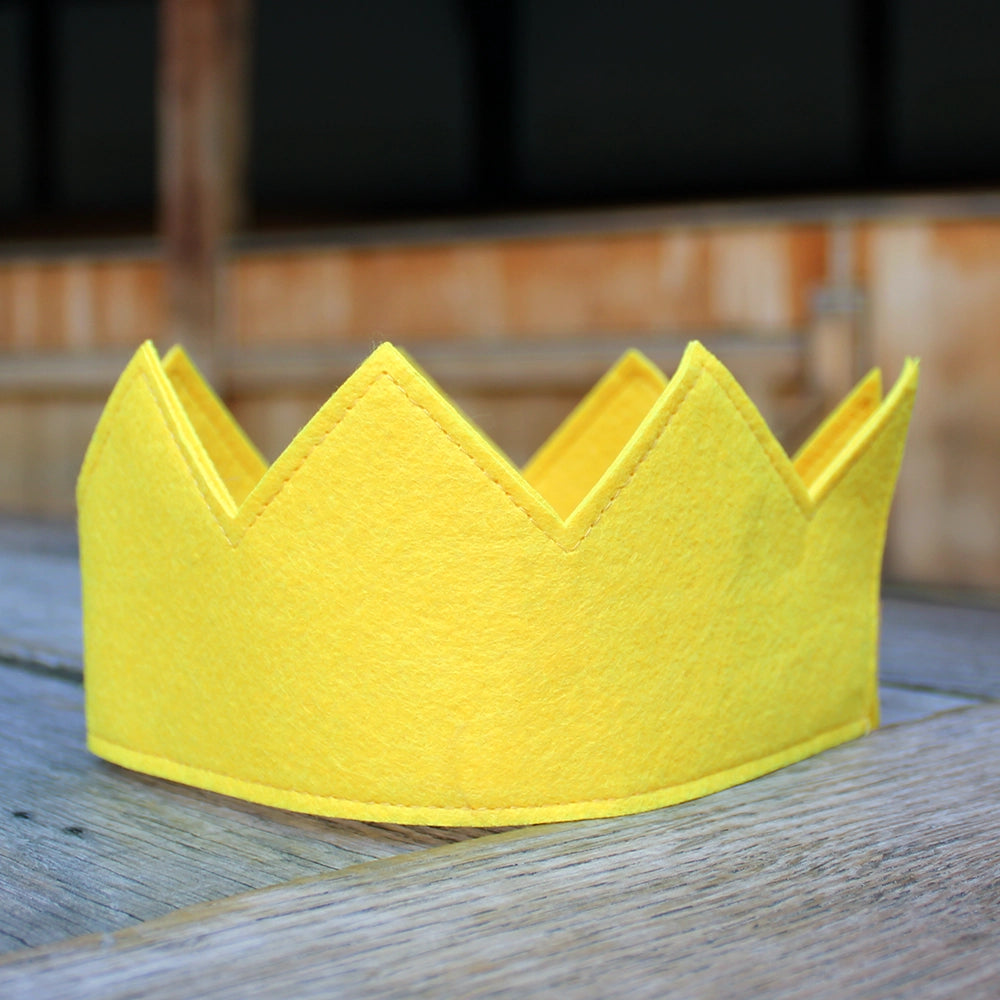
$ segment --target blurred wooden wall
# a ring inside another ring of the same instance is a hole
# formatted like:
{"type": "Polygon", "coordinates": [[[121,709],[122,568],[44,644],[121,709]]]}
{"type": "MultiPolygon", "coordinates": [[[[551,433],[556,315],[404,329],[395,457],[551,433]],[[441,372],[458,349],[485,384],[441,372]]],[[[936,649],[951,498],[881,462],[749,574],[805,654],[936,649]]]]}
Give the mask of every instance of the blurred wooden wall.
{"type": "MultiPolygon", "coordinates": [[[[944,218],[912,211],[906,213],[813,212],[805,223],[772,210],[758,219],[666,223],[632,217],[625,225],[595,213],[591,229],[550,220],[446,239],[439,230],[383,241],[362,240],[246,249],[230,257],[222,273],[223,322],[216,353],[216,382],[242,423],[272,458],[375,342],[388,338],[406,346],[512,456],[523,461],[620,351],[636,343],[669,370],[689,337],[702,337],[733,369],[786,443],[795,444],[860,368],[877,361],[893,379],[906,353],[923,358],[921,390],[892,526],[888,563],[889,575],[912,582],[1000,589],[1000,222],[987,218],[944,218]]],[[[120,253],[12,255],[0,260],[0,509],[70,513],[73,480],[102,401],[131,349],[146,337],[168,346],[163,268],[154,253],[123,249],[120,253]]]]}
{"type": "MultiPolygon", "coordinates": [[[[676,364],[687,338],[701,335],[729,362],[781,434],[793,441],[817,414],[820,401],[806,378],[804,356],[811,290],[823,281],[827,237],[821,225],[797,227],[703,227],[692,229],[402,242],[375,246],[328,245],[247,251],[233,256],[223,269],[223,333],[212,350],[215,383],[265,454],[273,457],[376,342],[389,339],[406,347],[517,461],[523,461],[624,349],[638,345],[669,370],[676,364]]],[[[135,345],[148,338],[169,347],[164,270],[155,257],[133,252],[122,255],[0,259],[0,507],[64,513],[72,509],[72,481],[101,401],[135,345]]]]}

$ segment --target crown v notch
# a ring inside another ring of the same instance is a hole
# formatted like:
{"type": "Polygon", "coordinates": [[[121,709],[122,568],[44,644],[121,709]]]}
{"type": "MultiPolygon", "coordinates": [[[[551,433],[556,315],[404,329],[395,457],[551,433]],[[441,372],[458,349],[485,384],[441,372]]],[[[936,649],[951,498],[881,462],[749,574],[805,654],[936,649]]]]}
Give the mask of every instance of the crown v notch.
{"type": "Polygon", "coordinates": [[[175,345],[163,357],[161,365],[197,434],[236,505],[240,505],[266,472],[267,464],[231,413],[202,375],[182,345],[175,345]]]}
{"type": "Polygon", "coordinates": [[[871,406],[871,394],[876,384],[871,374],[834,414],[834,418],[840,416],[844,426],[838,428],[845,439],[834,448],[809,488],[810,498],[817,508],[829,501],[836,494],[838,485],[846,478],[851,469],[863,461],[866,454],[878,441],[890,435],[894,436],[897,442],[894,460],[896,467],[901,459],[919,378],[919,360],[907,357],[898,378],[887,395],[877,405],[871,406]],[[859,412],[851,414],[852,402],[859,412]]]}
{"type": "MultiPolygon", "coordinates": [[[[210,511],[231,546],[235,546],[350,411],[383,379],[434,424],[498,490],[563,551],[574,551],[604,515],[658,441],[698,380],[707,375],[722,391],[732,412],[752,433],[773,471],[805,517],[811,517],[851,462],[865,433],[876,435],[881,424],[875,417],[895,405],[890,398],[881,404],[877,376],[869,375],[813,438],[827,440],[825,461],[820,461],[818,444],[803,463],[810,473],[803,477],[774,437],[760,413],[725,366],[698,341],[689,342],[674,376],[669,380],[637,350],[625,353],[521,473],[451,401],[406,353],[388,342],[378,346],[332,395],[268,469],[227,410],[204,381],[184,351],[175,348],[161,360],[150,342],[141,346],[116,387],[81,472],[81,490],[90,475],[98,450],[96,443],[111,428],[110,417],[137,376],[154,397],[164,423],[210,511]],[[606,435],[624,401],[634,412],[624,415],[616,440],[606,435]],[[586,457],[574,470],[572,445],[586,457]]],[[[721,416],[716,406],[704,418],[716,424],[721,416]]]]}
{"type": "Polygon", "coordinates": [[[792,500],[804,516],[811,517],[814,509],[811,497],[783,447],[778,441],[757,407],[725,365],[699,342],[693,341],[685,355],[685,359],[709,376],[722,390],[735,412],[757,440],[773,471],[790,495],[792,500]]]}
{"type": "MultiPolygon", "coordinates": [[[[378,384],[391,385],[409,408],[417,410],[427,418],[428,432],[445,436],[464,456],[477,475],[483,475],[538,527],[558,542],[564,525],[547,500],[527,482],[506,455],[456,407],[437,385],[406,352],[388,342],[378,346],[333,394],[301,431],[266,473],[241,507],[234,526],[236,540],[255,523],[269,505],[311,458],[316,449],[337,429],[354,408],[360,406],[378,384]]],[[[414,461],[419,462],[422,456],[415,454],[414,461]]]]}
{"type": "Polygon", "coordinates": [[[548,500],[563,519],[567,520],[623,450],[635,431],[666,388],[668,381],[659,368],[637,350],[631,349],[623,354],[563,421],[525,466],[522,473],[525,479],[548,500]]]}
{"type": "Polygon", "coordinates": [[[878,408],[883,401],[881,371],[872,368],[862,379],[823,421],[799,448],[792,460],[794,467],[809,490],[836,454],[843,450],[854,434],[878,408]]]}

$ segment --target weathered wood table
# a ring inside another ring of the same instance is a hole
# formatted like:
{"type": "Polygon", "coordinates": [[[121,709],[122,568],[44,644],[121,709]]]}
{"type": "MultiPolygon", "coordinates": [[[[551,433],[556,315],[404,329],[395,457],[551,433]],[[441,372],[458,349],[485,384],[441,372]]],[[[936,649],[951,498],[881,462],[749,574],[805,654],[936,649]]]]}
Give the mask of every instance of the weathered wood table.
{"type": "Polygon", "coordinates": [[[134,774],[92,758],[84,748],[77,570],[71,529],[0,520],[0,952],[0,997],[255,997],[556,995],[562,997],[763,996],[1000,997],[1000,703],[1000,611],[893,600],[884,602],[882,730],[771,775],[698,801],[632,817],[502,831],[418,828],[322,820],[255,806],[134,774]]]}

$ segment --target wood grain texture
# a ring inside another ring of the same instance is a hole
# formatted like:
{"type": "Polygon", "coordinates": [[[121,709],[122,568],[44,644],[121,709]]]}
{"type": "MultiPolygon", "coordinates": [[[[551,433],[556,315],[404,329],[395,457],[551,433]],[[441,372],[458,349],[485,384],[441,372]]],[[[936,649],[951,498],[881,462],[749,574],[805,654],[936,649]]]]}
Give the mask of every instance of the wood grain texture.
{"type": "Polygon", "coordinates": [[[75,558],[60,555],[0,550],[0,659],[79,677],[82,670],[80,591],[79,571],[75,558]]]}
{"type": "MultiPolygon", "coordinates": [[[[80,673],[79,596],[74,533],[69,525],[9,519],[0,520],[0,630],[0,659],[17,658],[27,670],[0,666],[0,910],[0,951],[42,944],[93,931],[105,932],[171,912],[176,908],[419,848],[478,835],[483,831],[392,827],[316,819],[268,809],[134,774],[94,759],[84,748],[80,673]]],[[[883,690],[883,720],[886,725],[966,705],[968,699],[890,686],[883,690]]],[[[954,656],[955,647],[933,643],[934,616],[921,613],[926,638],[914,648],[954,656]]],[[[980,627],[966,636],[964,654],[973,655],[978,645],[995,651],[990,632],[980,627]]],[[[937,627],[953,620],[947,608],[937,627]]],[[[889,628],[902,638],[903,624],[889,628]]]]}
{"type": "Polygon", "coordinates": [[[233,215],[231,187],[236,175],[227,159],[237,148],[227,140],[243,132],[227,120],[241,116],[243,109],[233,105],[232,71],[244,61],[228,51],[246,38],[240,20],[245,20],[246,4],[240,0],[165,0],[160,4],[158,77],[158,134],[161,228],[163,237],[166,331],[170,337],[207,358],[225,326],[223,311],[223,242],[233,215]]]}
{"type": "Polygon", "coordinates": [[[104,401],[96,397],[46,399],[21,397],[0,398],[0,510],[31,512],[38,515],[67,515],[73,508],[73,489],[84,451],[96,425],[104,401]]]}
{"type": "Polygon", "coordinates": [[[880,725],[884,727],[914,721],[944,712],[977,704],[982,700],[977,697],[973,697],[892,685],[882,683],[879,688],[880,698],[880,725]]]}
{"type": "Polygon", "coordinates": [[[21,518],[0,517],[0,660],[78,677],[82,669],[82,646],[79,574],[75,530],[69,522],[51,522],[21,518]]]}
{"type": "MultiPolygon", "coordinates": [[[[401,827],[325,820],[273,810],[132,773],[93,758],[85,749],[81,689],[77,683],[0,665],[0,900],[0,952],[57,941],[77,934],[113,930],[191,904],[414,849],[479,835],[480,830],[401,827]]],[[[883,692],[883,711],[887,724],[948,709],[965,702],[928,693],[891,689],[883,692]]]]}
{"type": "Polygon", "coordinates": [[[161,334],[163,326],[163,277],[161,265],[150,249],[138,256],[124,253],[128,243],[121,241],[114,252],[94,246],[86,253],[65,254],[47,258],[27,254],[9,261],[0,261],[0,348],[17,352],[77,352],[108,345],[136,345],[146,338],[161,334]]]}
{"type": "Polygon", "coordinates": [[[616,328],[630,334],[666,330],[694,331],[738,327],[766,336],[781,335],[808,322],[811,289],[823,280],[826,264],[826,241],[824,225],[763,225],[637,232],[567,233],[474,240],[453,238],[401,244],[315,246],[241,254],[232,267],[229,298],[235,336],[239,342],[268,344],[338,340],[367,342],[374,335],[396,339],[568,338],[616,328]]]}
{"type": "Polygon", "coordinates": [[[810,321],[810,296],[826,275],[826,222],[683,226],[659,229],[634,220],[622,230],[562,231],[550,223],[543,234],[529,221],[477,239],[464,238],[459,224],[395,241],[386,227],[372,229],[376,238],[340,240],[328,233],[324,242],[300,233],[297,247],[279,246],[272,240],[224,259],[220,242],[233,209],[219,183],[232,164],[224,144],[202,142],[206,123],[219,122],[230,132],[234,123],[219,102],[237,56],[239,30],[220,33],[220,16],[240,24],[244,0],[172,0],[163,7],[161,104],[164,254],[148,244],[133,248],[125,241],[72,248],[72,252],[26,248],[0,262],[0,351],[53,352],[138,344],[144,337],[178,337],[176,310],[182,304],[202,326],[221,310],[231,319],[226,331],[240,344],[369,343],[374,339],[439,340],[546,338],[561,340],[611,329],[630,335],[674,330],[683,336],[736,327],[764,337],[785,335],[810,321]]]}
{"type": "Polygon", "coordinates": [[[111,930],[167,913],[183,906],[403,852],[478,835],[484,831],[470,829],[403,827],[323,820],[257,806],[134,774],[93,758],[85,749],[82,692],[78,683],[0,665],[0,951],[55,941],[86,932],[111,930]]]}
{"type": "Polygon", "coordinates": [[[536,828],[353,868],[334,876],[309,879],[199,907],[136,928],[14,956],[0,966],[0,992],[7,997],[285,997],[519,996],[602,997],[995,997],[1000,991],[1000,866],[995,845],[1000,821],[1000,707],[991,704],[890,728],[748,784],[687,804],[637,816],[536,828]]]}

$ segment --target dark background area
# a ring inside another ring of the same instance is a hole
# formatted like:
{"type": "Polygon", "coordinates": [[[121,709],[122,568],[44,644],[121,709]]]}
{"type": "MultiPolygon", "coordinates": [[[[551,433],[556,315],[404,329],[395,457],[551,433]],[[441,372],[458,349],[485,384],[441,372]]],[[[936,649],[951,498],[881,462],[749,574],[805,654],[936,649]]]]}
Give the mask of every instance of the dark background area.
{"type": "MultiPolygon", "coordinates": [[[[257,226],[697,199],[994,186],[1000,181],[1000,5],[993,0],[756,0],[572,2],[568,0],[375,0],[354,4],[312,0],[259,0],[255,3],[249,119],[250,223],[257,226]]],[[[157,7],[154,0],[0,0],[0,220],[8,234],[153,229],[156,189],[155,115],[157,7]]]]}

